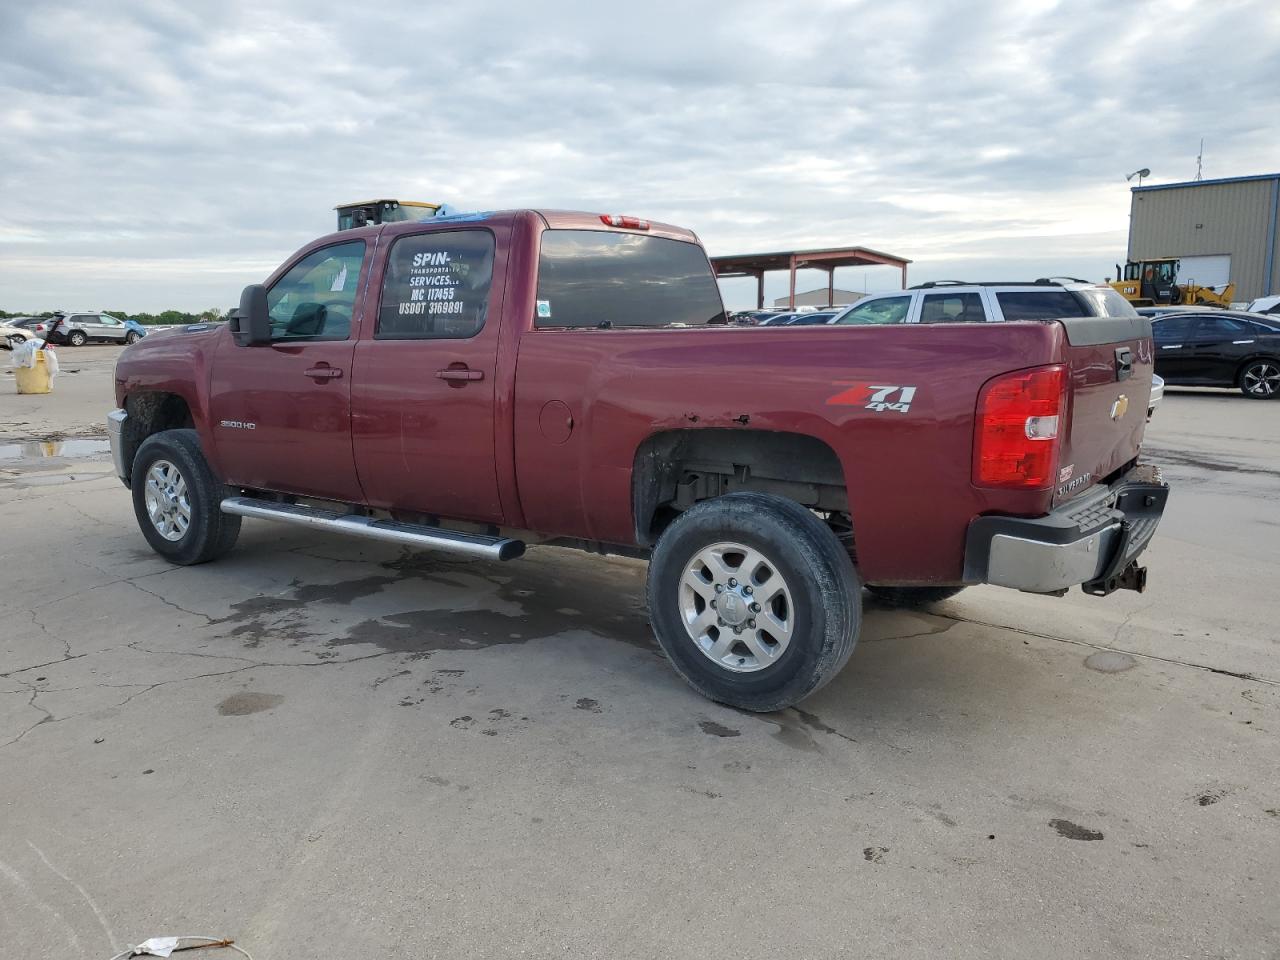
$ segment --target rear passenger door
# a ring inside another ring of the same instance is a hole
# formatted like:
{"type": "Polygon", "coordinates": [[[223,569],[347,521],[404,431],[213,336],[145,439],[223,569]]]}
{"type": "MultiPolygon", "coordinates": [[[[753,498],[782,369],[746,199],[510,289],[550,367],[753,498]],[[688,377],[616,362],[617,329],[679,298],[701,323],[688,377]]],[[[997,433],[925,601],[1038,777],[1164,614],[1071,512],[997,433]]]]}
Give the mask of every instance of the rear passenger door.
{"type": "Polygon", "coordinates": [[[369,286],[368,302],[377,305],[370,328],[357,345],[353,389],[353,446],[361,484],[370,505],[495,524],[504,521],[499,498],[495,446],[496,365],[504,295],[509,230],[486,227],[394,233],[369,286]]]}
{"type": "Polygon", "coordinates": [[[1249,350],[1256,332],[1252,326],[1236,318],[1210,315],[1195,315],[1192,319],[1188,348],[1187,367],[1189,376],[1199,379],[1232,383],[1236,376],[1236,368],[1249,350]]]}

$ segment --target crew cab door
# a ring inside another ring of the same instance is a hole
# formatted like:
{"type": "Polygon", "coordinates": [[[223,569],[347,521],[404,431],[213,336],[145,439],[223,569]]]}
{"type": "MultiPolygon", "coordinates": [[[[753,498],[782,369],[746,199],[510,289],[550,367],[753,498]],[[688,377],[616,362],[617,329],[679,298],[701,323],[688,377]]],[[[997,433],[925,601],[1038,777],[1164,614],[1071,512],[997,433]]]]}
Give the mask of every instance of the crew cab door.
{"type": "Polygon", "coordinates": [[[360,482],[372,506],[489,523],[502,523],[504,513],[499,499],[495,447],[496,366],[504,296],[509,228],[416,229],[384,229],[381,255],[370,286],[370,327],[356,347],[353,387],[353,441],[360,482]]]}
{"type": "Polygon", "coordinates": [[[272,330],[271,343],[242,347],[230,336],[223,337],[214,358],[210,382],[211,423],[218,463],[227,482],[253,488],[351,502],[362,501],[351,444],[351,367],[362,304],[357,295],[372,256],[364,239],[356,239],[306,251],[268,286],[267,298],[272,330]]]}

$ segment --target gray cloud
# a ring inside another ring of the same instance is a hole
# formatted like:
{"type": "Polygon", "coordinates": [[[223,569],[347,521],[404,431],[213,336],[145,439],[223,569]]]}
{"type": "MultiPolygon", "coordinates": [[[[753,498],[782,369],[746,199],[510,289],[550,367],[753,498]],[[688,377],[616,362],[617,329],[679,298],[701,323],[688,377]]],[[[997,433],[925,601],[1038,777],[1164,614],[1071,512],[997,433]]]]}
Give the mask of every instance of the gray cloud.
{"type": "MultiPolygon", "coordinates": [[[[812,3],[793,13],[782,4],[442,4],[58,3],[0,11],[0,188],[0,305],[11,310],[112,304],[138,310],[228,304],[304,241],[332,229],[334,203],[369,195],[445,200],[462,208],[553,206],[633,213],[694,227],[714,253],[858,243],[913,258],[912,279],[1064,273],[1100,278],[1124,252],[1128,205],[1124,173],[1149,165],[1157,182],[1191,178],[1199,137],[1206,136],[1206,176],[1273,170],[1280,17],[1263,3],[1088,3],[881,4],[866,2],[812,3]]],[[[892,271],[868,272],[868,286],[892,286],[892,271]]],[[[743,304],[752,284],[729,284],[726,296],[743,304]]],[[[860,289],[861,270],[836,281],[860,289]]]]}

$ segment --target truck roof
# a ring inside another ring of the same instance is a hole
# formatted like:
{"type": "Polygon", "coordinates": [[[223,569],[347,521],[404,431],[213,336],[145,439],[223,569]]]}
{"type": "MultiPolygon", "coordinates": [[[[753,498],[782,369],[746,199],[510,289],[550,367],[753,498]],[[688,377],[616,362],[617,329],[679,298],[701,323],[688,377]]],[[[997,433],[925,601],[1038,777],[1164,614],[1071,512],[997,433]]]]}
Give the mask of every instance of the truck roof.
{"type": "Polygon", "coordinates": [[[384,229],[395,233],[415,231],[422,228],[433,229],[447,229],[454,225],[472,223],[487,223],[493,225],[507,225],[523,213],[530,213],[540,218],[549,229],[570,229],[606,231],[655,236],[695,243],[699,242],[697,235],[689,229],[656,221],[639,219],[648,226],[638,229],[611,225],[601,218],[618,215],[580,211],[518,208],[505,210],[468,212],[434,217],[422,220],[377,224],[334,233],[324,236],[340,236],[347,240],[384,229]]]}

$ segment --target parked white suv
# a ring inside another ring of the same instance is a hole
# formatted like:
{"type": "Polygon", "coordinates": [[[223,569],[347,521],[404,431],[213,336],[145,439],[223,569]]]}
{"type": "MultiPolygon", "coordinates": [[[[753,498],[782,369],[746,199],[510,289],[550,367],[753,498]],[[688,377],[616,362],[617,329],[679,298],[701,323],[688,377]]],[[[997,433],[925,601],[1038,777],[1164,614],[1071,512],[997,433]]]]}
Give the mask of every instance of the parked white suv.
{"type": "Polygon", "coordinates": [[[1126,317],[1136,315],[1133,306],[1111,287],[1073,279],[1040,279],[1030,282],[965,283],[958,281],[929,282],[901,291],[865,297],[835,316],[829,323],[839,325],[997,321],[1008,320],[1050,320],[1074,317],[1103,316],[1126,317]]]}

